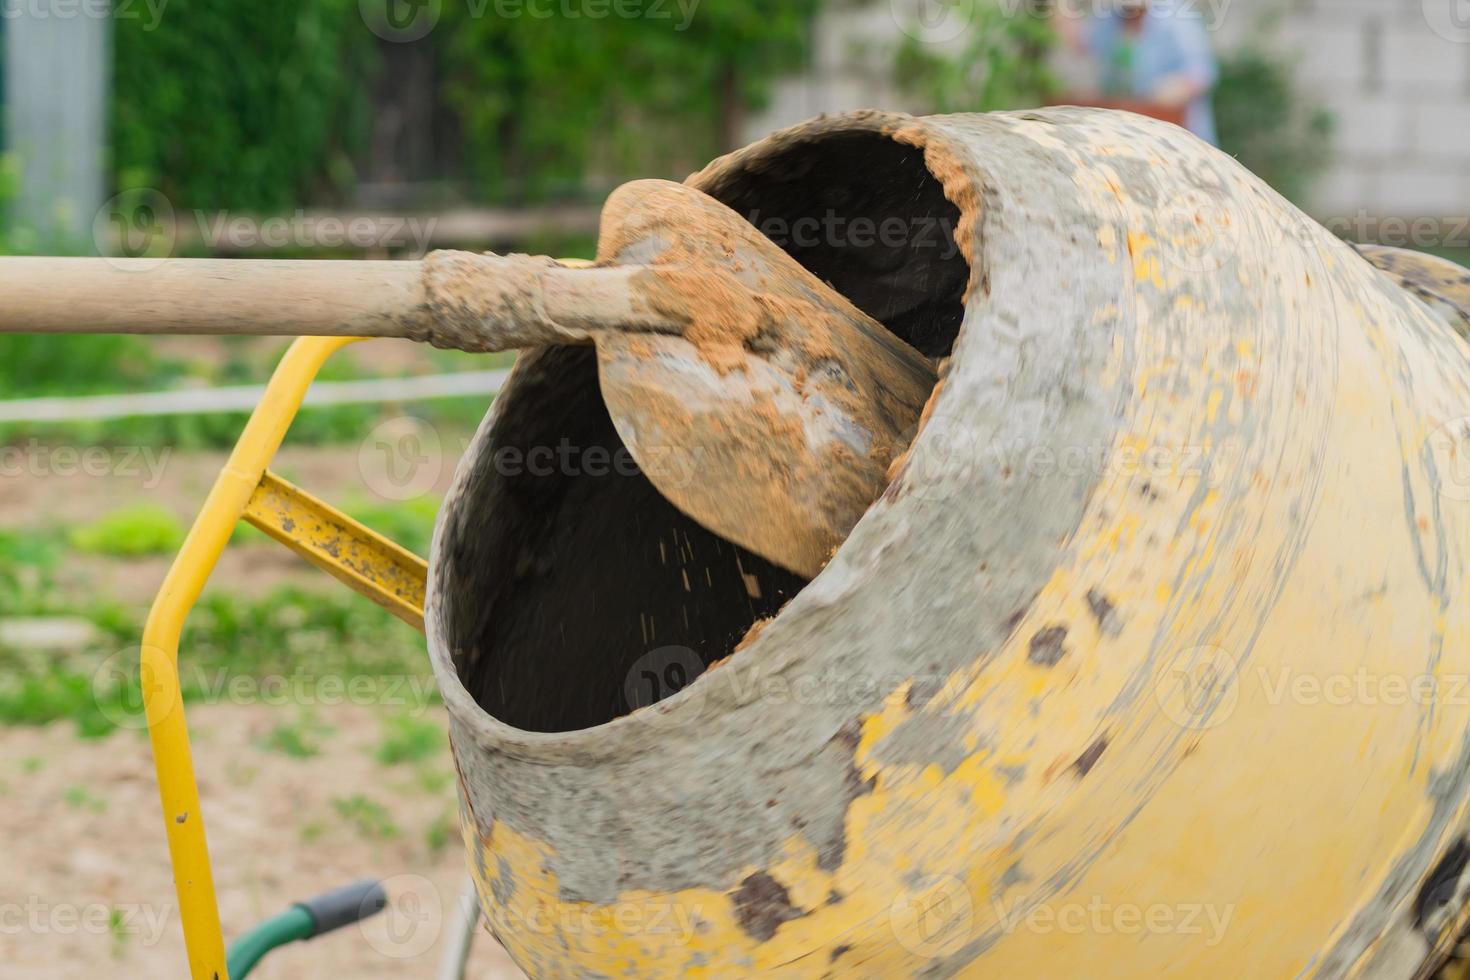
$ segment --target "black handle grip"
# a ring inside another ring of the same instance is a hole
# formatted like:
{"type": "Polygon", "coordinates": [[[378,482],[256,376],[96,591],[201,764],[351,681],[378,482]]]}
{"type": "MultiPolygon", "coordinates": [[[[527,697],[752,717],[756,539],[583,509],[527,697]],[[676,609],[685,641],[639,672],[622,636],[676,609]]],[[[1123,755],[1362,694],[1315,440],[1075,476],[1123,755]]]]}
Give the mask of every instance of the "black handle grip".
{"type": "Polygon", "coordinates": [[[298,907],[304,909],[313,919],[315,926],[312,936],[318,936],[369,918],[387,906],[387,895],[381,883],[374,879],[364,879],[354,883],[297,903],[298,907]]]}

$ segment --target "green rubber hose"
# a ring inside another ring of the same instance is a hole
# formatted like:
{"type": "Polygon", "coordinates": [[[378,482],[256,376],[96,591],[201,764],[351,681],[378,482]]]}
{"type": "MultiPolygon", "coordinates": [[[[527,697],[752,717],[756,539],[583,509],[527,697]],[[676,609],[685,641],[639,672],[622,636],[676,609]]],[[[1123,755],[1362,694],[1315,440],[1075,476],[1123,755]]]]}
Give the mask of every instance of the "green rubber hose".
{"type": "Polygon", "coordinates": [[[265,955],[283,945],[311,938],[317,927],[312,916],[303,906],[297,905],[263,922],[239,938],[229,949],[226,964],[229,977],[233,980],[243,980],[265,955]]]}

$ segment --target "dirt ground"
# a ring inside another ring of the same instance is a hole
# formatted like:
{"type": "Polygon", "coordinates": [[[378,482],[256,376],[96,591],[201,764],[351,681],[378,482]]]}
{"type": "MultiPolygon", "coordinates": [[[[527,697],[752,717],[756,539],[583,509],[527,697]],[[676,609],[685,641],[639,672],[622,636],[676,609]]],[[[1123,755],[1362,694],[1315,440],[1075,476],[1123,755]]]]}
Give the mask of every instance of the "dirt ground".
{"type": "MultiPolygon", "coordinates": [[[[211,704],[188,709],[226,941],[303,897],[370,875],[386,882],[391,906],[375,919],[307,943],[286,947],[264,961],[252,977],[279,980],[326,977],[433,978],[441,951],[445,915],[458,899],[465,863],[454,815],[452,765],[446,752],[415,767],[386,767],[372,756],[380,728],[374,708],[346,705],[322,710],[334,731],[314,758],[289,758],[260,746],[261,736],[280,720],[280,709],[262,705],[211,704]],[[360,796],[379,804],[386,816],[362,821],[343,817],[339,801],[360,796]],[[435,848],[427,831],[449,818],[448,842],[435,848]],[[425,766],[437,776],[438,792],[424,791],[425,766]]],[[[0,879],[0,973],[11,980],[185,976],[187,965],[148,744],[140,732],[120,731],[101,741],[81,741],[67,724],[42,729],[0,728],[0,837],[5,843],[0,879]]],[[[477,933],[468,976],[480,980],[507,980],[521,975],[483,928],[477,933]]]]}
{"type": "MultiPolygon", "coordinates": [[[[251,976],[265,978],[434,977],[443,948],[445,918],[459,901],[465,868],[448,747],[419,762],[387,764],[377,756],[390,707],[344,704],[313,709],[324,730],[314,741],[317,754],[303,757],[267,743],[274,728],[300,718],[298,707],[256,703],[202,703],[189,706],[189,720],[226,942],[295,901],[368,876],[383,880],[391,898],[388,911],[365,923],[273,954],[251,976]]],[[[149,746],[144,732],[122,729],[101,740],[82,739],[69,721],[42,728],[0,726],[0,975],[10,980],[187,976],[187,965],[149,746]]],[[[163,505],[189,524],[227,458],[225,452],[181,452],[120,465],[107,474],[41,472],[6,477],[0,487],[0,528],[69,528],[141,500],[163,505]]],[[[361,444],[283,448],[272,468],[332,503],[401,501],[382,481],[380,447],[365,433],[361,444]]],[[[171,556],[116,559],[70,551],[56,573],[56,589],[64,596],[100,596],[144,610],[167,572],[171,556]]],[[[209,586],[252,598],[286,582],[327,590],[341,588],[287,550],[261,539],[227,550],[209,586]]],[[[466,433],[428,442],[432,452],[413,463],[431,468],[414,492],[443,494],[466,433]]],[[[467,976],[480,980],[522,977],[491,936],[479,929],[467,976]]],[[[436,369],[412,345],[363,344],[375,369],[415,373],[436,369]]],[[[178,356],[222,355],[206,341],[179,341],[178,356]]],[[[434,705],[423,717],[443,726],[442,709],[434,705]]]]}

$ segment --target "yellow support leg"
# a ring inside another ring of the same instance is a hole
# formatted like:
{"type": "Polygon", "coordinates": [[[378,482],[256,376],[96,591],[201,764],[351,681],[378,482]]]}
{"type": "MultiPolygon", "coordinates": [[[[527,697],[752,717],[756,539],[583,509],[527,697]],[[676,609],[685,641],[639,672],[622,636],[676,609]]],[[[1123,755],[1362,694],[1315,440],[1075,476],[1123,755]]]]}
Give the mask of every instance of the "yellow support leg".
{"type": "Polygon", "coordinates": [[[183,625],[231,536],[235,525],[246,513],[310,385],[328,357],[357,338],[309,338],[296,341],[284,357],[177,556],[148,617],[142,645],[140,678],[191,975],[196,980],[227,980],[224,945],[178,675],[178,649],[183,625]]]}

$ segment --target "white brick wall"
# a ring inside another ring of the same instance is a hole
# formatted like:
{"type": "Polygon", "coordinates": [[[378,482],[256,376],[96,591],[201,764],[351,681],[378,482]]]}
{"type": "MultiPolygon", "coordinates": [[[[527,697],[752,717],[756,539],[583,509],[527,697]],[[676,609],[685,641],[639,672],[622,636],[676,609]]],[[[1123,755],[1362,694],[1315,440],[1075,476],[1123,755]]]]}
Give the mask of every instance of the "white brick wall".
{"type": "Polygon", "coordinates": [[[1414,117],[1412,106],[1401,101],[1381,96],[1358,96],[1354,98],[1352,93],[1340,93],[1326,102],[1336,118],[1335,146],[1339,155],[1361,162],[1400,161],[1411,154],[1414,117]]]}
{"type": "Polygon", "coordinates": [[[1454,101],[1423,101],[1414,107],[1415,123],[1414,127],[1415,137],[1413,148],[1415,155],[1427,161],[1459,166],[1470,172],[1470,98],[1454,101]]]}
{"type": "MultiPolygon", "coordinates": [[[[1276,47],[1296,58],[1299,72],[1321,86],[1329,86],[1345,93],[1361,93],[1368,82],[1370,64],[1363,56],[1365,43],[1362,29],[1356,24],[1333,17],[1313,17],[1284,21],[1273,42],[1276,47]]],[[[1238,6],[1244,8],[1248,0],[1237,0],[1238,6]]],[[[1244,16],[1233,11],[1232,16],[1244,16]]]]}
{"type": "Polygon", "coordinates": [[[1383,85],[1386,93],[1407,95],[1444,95],[1452,93],[1465,93],[1470,87],[1470,45],[1446,39],[1431,29],[1423,18],[1385,25],[1382,35],[1383,85]]]}
{"type": "MultiPolygon", "coordinates": [[[[1354,214],[1363,209],[1374,216],[1449,217],[1470,212],[1470,0],[1188,0],[1213,16],[1222,15],[1211,38],[1224,51],[1258,33],[1263,16],[1277,18],[1272,43],[1294,61],[1302,88],[1333,111],[1338,121],[1333,168],[1316,189],[1311,206],[1325,214],[1354,214]]],[[[771,110],[750,122],[748,133],[752,140],[775,128],[816,114],[870,106],[909,108],[890,83],[891,71],[886,55],[903,38],[898,19],[921,0],[834,0],[819,21],[813,71],[805,83],[783,85],[771,110]]]]}
{"type": "Polygon", "coordinates": [[[1375,201],[1366,207],[1380,214],[1408,217],[1433,216],[1438,217],[1465,214],[1470,202],[1466,197],[1467,182],[1463,168],[1458,166],[1435,166],[1418,163],[1383,170],[1378,174],[1375,201]]]}

